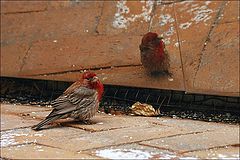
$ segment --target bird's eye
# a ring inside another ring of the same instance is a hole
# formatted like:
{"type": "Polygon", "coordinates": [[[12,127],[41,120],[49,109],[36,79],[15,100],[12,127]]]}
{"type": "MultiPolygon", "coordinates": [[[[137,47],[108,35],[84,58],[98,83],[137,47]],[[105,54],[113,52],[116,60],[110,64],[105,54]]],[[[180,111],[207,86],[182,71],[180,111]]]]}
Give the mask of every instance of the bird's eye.
{"type": "Polygon", "coordinates": [[[89,80],[90,80],[90,81],[94,78],[90,77],[86,79],[89,80]]]}

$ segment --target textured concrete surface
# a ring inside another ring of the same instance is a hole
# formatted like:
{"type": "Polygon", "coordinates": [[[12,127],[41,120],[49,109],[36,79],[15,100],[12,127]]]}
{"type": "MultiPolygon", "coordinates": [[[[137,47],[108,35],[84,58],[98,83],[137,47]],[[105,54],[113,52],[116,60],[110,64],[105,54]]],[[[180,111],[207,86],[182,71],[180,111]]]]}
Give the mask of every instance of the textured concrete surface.
{"type": "Polygon", "coordinates": [[[47,159],[51,158],[92,159],[124,159],[128,158],[135,159],[159,159],[170,158],[175,159],[198,158],[202,159],[213,158],[239,158],[239,151],[240,147],[239,140],[239,125],[233,125],[180,119],[163,117],[148,117],[117,115],[110,115],[102,113],[98,113],[91,121],[92,124],[87,125],[82,123],[66,119],[58,121],[50,125],[46,129],[39,131],[33,131],[30,127],[37,123],[49,113],[49,107],[30,106],[6,104],[1,104],[1,157],[13,159],[47,159]]]}
{"type": "Polygon", "coordinates": [[[239,22],[238,1],[176,1],[172,3],[168,1],[132,1],[128,2],[122,1],[95,1],[87,2],[83,1],[45,2],[25,2],[17,1],[11,2],[5,1],[1,1],[2,6],[1,11],[1,18],[2,22],[1,29],[1,76],[20,77],[74,81],[79,77],[79,70],[89,69],[94,69],[101,77],[105,84],[142,87],[180,90],[184,90],[188,92],[233,96],[239,96],[239,22]],[[169,81],[168,77],[152,78],[147,76],[140,62],[139,50],[139,46],[142,35],[148,31],[152,31],[164,36],[166,47],[170,55],[171,65],[170,71],[173,73],[173,81],[169,81]]]}

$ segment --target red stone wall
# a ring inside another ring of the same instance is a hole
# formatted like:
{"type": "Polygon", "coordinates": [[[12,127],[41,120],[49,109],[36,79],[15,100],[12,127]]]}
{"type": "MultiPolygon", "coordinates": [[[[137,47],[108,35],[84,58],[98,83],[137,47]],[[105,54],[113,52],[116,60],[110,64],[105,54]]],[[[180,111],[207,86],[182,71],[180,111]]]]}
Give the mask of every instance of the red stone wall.
{"type": "Polygon", "coordinates": [[[94,69],[102,79],[105,84],[181,90],[192,93],[201,93],[221,95],[239,96],[239,14],[238,10],[239,2],[235,1],[186,1],[173,3],[163,0],[161,1],[127,1],[92,1],[88,2],[68,1],[61,2],[33,1],[7,1],[1,2],[1,72],[2,76],[73,81],[79,77],[79,70],[94,69]],[[165,77],[155,78],[148,77],[140,63],[139,46],[142,35],[149,31],[156,32],[164,37],[171,61],[171,70],[174,79],[169,79],[165,77]]]}

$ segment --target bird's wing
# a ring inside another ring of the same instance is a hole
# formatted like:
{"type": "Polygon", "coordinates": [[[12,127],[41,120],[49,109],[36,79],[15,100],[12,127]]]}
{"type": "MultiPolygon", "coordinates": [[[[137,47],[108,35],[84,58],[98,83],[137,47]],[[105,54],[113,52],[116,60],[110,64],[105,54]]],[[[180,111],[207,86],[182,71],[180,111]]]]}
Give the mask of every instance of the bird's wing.
{"type": "Polygon", "coordinates": [[[51,104],[54,109],[48,116],[49,117],[61,114],[72,113],[70,112],[78,110],[84,107],[86,108],[87,107],[95,104],[94,102],[96,101],[97,97],[97,91],[95,90],[84,87],[76,87],[70,92],[63,92],[65,93],[53,101],[52,100],[51,104]]]}
{"type": "Polygon", "coordinates": [[[148,45],[141,44],[140,43],[139,48],[141,52],[145,51],[154,50],[155,47],[154,44],[150,43],[146,44],[148,45]]]}

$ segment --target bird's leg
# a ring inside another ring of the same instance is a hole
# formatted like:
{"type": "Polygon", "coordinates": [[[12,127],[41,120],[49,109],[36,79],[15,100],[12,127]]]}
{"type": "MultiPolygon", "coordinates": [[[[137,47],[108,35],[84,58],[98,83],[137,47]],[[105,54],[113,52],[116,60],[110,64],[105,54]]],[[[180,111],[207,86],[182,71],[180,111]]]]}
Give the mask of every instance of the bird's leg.
{"type": "Polygon", "coordinates": [[[150,71],[150,76],[155,77],[160,77],[164,75],[164,73],[160,71],[152,71],[151,73],[150,71]]]}
{"type": "Polygon", "coordinates": [[[87,125],[91,125],[93,123],[89,120],[82,120],[83,123],[87,125]]]}
{"type": "Polygon", "coordinates": [[[173,74],[167,70],[163,72],[171,78],[172,78],[173,74]]]}

